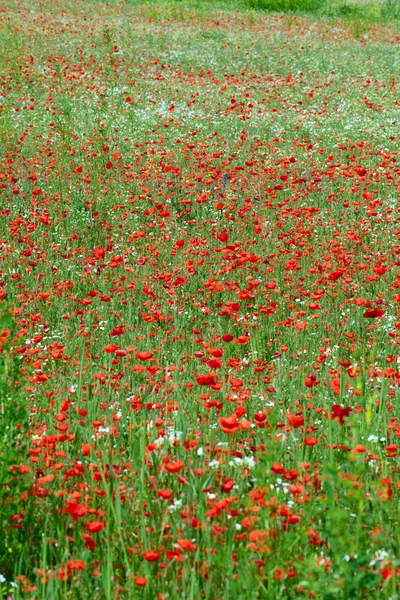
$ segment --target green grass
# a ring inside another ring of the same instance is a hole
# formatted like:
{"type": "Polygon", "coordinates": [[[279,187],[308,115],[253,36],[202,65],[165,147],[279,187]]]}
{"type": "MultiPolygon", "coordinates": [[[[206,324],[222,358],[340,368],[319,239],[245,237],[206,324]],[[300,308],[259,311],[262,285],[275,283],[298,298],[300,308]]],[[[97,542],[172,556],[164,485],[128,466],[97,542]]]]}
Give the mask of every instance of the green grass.
{"type": "Polygon", "coordinates": [[[4,3],[0,39],[2,83],[0,130],[2,165],[0,186],[0,407],[0,591],[14,599],[198,599],[396,598],[399,593],[399,460],[397,454],[399,395],[399,244],[398,87],[399,59],[397,23],[388,21],[387,4],[375,4],[361,21],[361,7],[344,11],[324,5],[316,14],[267,12],[272,3],[246,10],[244,4],[177,3],[127,3],[70,2],[4,3]]]}
{"type": "MultiPolygon", "coordinates": [[[[261,12],[285,13],[294,14],[313,14],[318,17],[327,18],[340,18],[352,21],[375,22],[391,22],[400,18],[400,0],[218,0],[214,2],[207,0],[173,0],[169,2],[162,0],[153,0],[146,2],[142,0],[125,0],[124,5],[134,7],[148,4],[151,10],[157,15],[161,7],[164,13],[174,18],[181,18],[181,15],[189,9],[201,12],[218,9],[223,10],[255,11],[255,15],[261,12]]],[[[116,0],[111,0],[107,5],[122,5],[116,0]]],[[[91,3],[102,3],[104,0],[85,0],[91,3]]]]}

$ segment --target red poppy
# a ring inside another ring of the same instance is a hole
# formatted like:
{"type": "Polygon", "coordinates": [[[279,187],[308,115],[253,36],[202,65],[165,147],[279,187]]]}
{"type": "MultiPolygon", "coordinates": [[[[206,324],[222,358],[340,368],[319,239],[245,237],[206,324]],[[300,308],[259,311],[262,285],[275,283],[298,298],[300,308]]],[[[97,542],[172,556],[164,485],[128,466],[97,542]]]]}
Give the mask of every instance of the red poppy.
{"type": "Polygon", "coordinates": [[[114,344],[109,344],[103,348],[104,352],[108,353],[109,354],[113,353],[120,348],[118,346],[114,344]]]}
{"type": "Polygon", "coordinates": [[[306,437],[304,440],[304,444],[307,446],[311,447],[315,446],[318,442],[318,438],[314,437],[306,437]]]}
{"type": "Polygon", "coordinates": [[[171,490],[167,489],[159,489],[157,492],[157,494],[161,499],[168,500],[171,498],[172,498],[173,493],[171,490]]]}
{"type": "Polygon", "coordinates": [[[171,462],[167,462],[165,465],[165,470],[169,472],[170,473],[176,473],[180,472],[183,468],[184,467],[184,463],[178,460],[177,461],[171,462]]]}
{"type": "Polygon", "coordinates": [[[148,562],[154,562],[158,561],[161,557],[160,553],[157,551],[145,551],[143,555],[144,559],[148,562]]]}
{"type": "Polygon", "coordinates": [[[385,314],[385,310],[377,308],[371,308],[373,309],[368,309],[363,313],[363,317],[366,318],[375,318],[383,316],[385,314]]]}
{"type": "Polygon", "coordinates": [[[311,374],[311,375],[306,377],[305,382],[305,386],[309,388],[310,388],[314,387],[320,383],[320,381],[318,381],[316,376],[315,374],[311,374]]]}
{"type": "Polygon", "coordinates": [[[181,540],[177,540],[177,544],[182,550],[191,551],[195,551],[197,547],[195,543],[194,545],[191,541],[192,540],[184,539],[179,539],[181,540]]]}
{"type": "Polygon", "coordinates": [[[105,528],[105,522],[96,520],[92,520],[94,521],[88,521],[85,526],[86,530],[91,533],[95,533],[99,532],[105,528]]]}
{"type": "Polygon", "coordinates": [[[240,422],[238,422],[238,418],[237,414],[234,413],[234,414],[227,417],[223,417],[218,419],[218,422],[223,432],[233,434],[237,432],[240,428],[240,422]]]}
{"type": "Polygon", "coordinates": [[[304,417],[301,415],[288,415],[287,419],[288,425],[294,428],[298,428],[303,426],[304,424],[304,417]]]}
{"type": "Polygon", "coordinates": [[[235,482],[231,479],[229,478],[224,480],[220,487],[221,491],[225,493],[229,493],[233,488],[235,484],[235,482]]]}
{"type": "Polygon", "coordinates": [[[196,377],[196,381],[198,385],[203,386],[208,386],[215,385],[216,383],[216,376],[213,372],[205,375],[199,375],[196,377]]]}
{"type": "Polygon", "coordinates": [[[144,352],[137,352],[136,355],[136,359],[138,360],[145,361],[150,360],[153,356],[151,352],[147,351],[142,351],[144,352]]]}
{"type": "Polygon", "coordinates": [[[390,444],[385,446],[385,450],[387,453],[389,457],[397,457],[397,453],[398,445],[396,444],[390,444]]]}
{"type": "Polygon", "coordinates": [[[221,337],[222,340],[226,343],[228,343],[234,340],[234,336],[231,334],[223,334],[221,337]]]}
{"type": "Polygon", "coordinates": [[[84,560],[78,559],[74,560],[68,560],[67,565],[67,570],[71,572],[74,571],[81,571],[85,568],[87,564],[84,560]]]}
{"type": "Polygon", "coordinates": [[[336,404],[332,406],[331,414],[331,418],[334,419],[338,419],[341,426],[342,425],[344,424],[344,417],[348,417],[352,410],[351,406],[345,408],[340,405],[336,404]]]}
{"type": "Polygon", "coordinates": [[[281,463],[277,463],[276,461],[271,467],[271,471],[275,474],[283,474],[285,471],[285,469],[281,463]]]}
{"type": "Polygon", "coordinates": [[[77,503],[71,502],[66,506],[65,511],[67,513],[72,517],[74,521],[76,521],[87,514],[87,510],[86,506],[77,503]]]}
{"type": "Polygon", "coordinates": [[[110,332],[111,337],[112,336],[116,336],[123,335],[125,332],[125,330],[123,326],[117,326],[115,329],[110,332]]]}
{"type": "Polygon", "coordinates": [[[86,443],[81,445],[81,452],[83,456],[89,456],[91,451],[91,447],[90,444],[86,443]]]}

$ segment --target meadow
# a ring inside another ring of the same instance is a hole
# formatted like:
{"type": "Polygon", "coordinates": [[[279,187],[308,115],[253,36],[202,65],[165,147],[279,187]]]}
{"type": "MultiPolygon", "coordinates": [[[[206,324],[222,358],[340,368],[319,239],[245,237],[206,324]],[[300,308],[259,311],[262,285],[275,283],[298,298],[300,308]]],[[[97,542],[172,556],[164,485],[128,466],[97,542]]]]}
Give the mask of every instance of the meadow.
{"type": "Polygon", "coordinates": [[[15,600],[333,599],[400,599],[400,466],[398,452],[400,429],[400,305],[399,22],[388,17],[394,1],[369,5],[367,19],[358,19],[357,8],[324,15],[264,12],[248,5],[218,6],[197,2],[157,4],[84,2],[80,0],[2,1],[0,12],[0,597],[15,600]]]}

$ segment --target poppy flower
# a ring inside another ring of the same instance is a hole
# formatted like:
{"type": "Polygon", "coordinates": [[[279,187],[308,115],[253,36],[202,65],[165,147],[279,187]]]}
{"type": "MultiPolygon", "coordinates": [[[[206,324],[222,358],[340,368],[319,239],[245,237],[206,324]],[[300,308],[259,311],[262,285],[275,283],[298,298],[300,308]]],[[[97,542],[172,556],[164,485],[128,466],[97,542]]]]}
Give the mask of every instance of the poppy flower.
{"type": "Polygon", "coordinates": [[[94,521],[88,521],[85,526],[85,528],[88,532],[92,533],[96,533],[102,531],[105,527],[105,522],[96,520],[92,520],[94,521]]]}
{"type": "Polygon", "coordinates": [[[123,335],[125,332],[125,330],[123,326],[118,326],[110,332],[110,336],[116,336],[123,335]]]}
{"type": "Polygon", "coordinates": [[[318,442],[318,438],[314,437],[306,437],[304,440],[304,444],[307,446],[311,447],[315,446],[318,442]]]}
{"type": "Polygon", "coordinates": [[[160,553],[157,551],[145,551],[143,555],[144,559],[148,562],[154,562],[158,561],[161,557],[160,553]]]}
{"type": "Polygon", "coordinates": [[[170,473],[176,473],[180,472],[183,468],[184,467],[184,463],[178,460],[177,461],[171,462],[167,462],[164,469],[170,473]]]}
{"type": "Polygon", "coordinates": [[[215,385],[216,383],[216,376],[213,372],[205,375],[199,375],[196,377],[196,381],[199,386],[208,386],[215,385]]]}
{"type": "Polygon", "coordinates": [[[314,387],[320,383],[317,379],[315,374],[311,374],[311,375],[306,377],[305,382],[305,386],[309,388],[310,388],[314,387]]]}
{"type": "Polygon", "coordinates": [[[238,422],[238,418],[237,414],[234,413],[233,415],[226,417],[219,418],[218,421],[222,431],[225,433],[233,434],[237,432],[240,428],[240,422],[238,422]]]}
{"type": "Polygon", "coordinates": [[[313,546],[313,545],[317,546],[321,546],[325,543],[320,539],[319,534],[319,532],[313,529],[308,530],[308,535],[309,545],[313,546]]]}
{"type": "Polygon", "coordinates": [[[67,513],[72,517],[74,521],[76,521],[87,514],[87,510],[86,506],[77,503],[71,502],[66,506],[65,511],[67,513]]]}
{"type": "Polygon", "coordinates": [[[287,419],[288,425],[294,428],[298,428],[304,425],[304,417],[301,415],[289,415],[287,419]]]}
{"type": "Polygon", "coordinates": [[[386,451],[388,456],[391,457],[397,457],[397,453],[398,445],[396,444],[390,444],[385,446],[385,451],[386,451]]]}
{"type": "Polygon", "coordinates": [[[344,417],[348,417],[352,410],[351,406],[345,408],[340,405],[336,404],[332,406],[331,414],[331,418],[334,419],[338,419],[341,426],[342,425],[344,424],[344,417]]]}
{"type": "Polygon", "coordinates": [[[183,550],[189,551],[193,551],[196,550],[197,546],[190,541],[192,540],[184,539],[179,539],[181,540],[177,540],[177,545],[183,550]]]}
{"type": "Polygon", "coordinates": [[[383,316],[385,314],[385,310],[377,308],[371,308],[373,309],[368,309],[363,313],[363,317],[366,318],[375,318],[383,316]]]}
{"type": "Polygon", "coordinates": [[[120,348],[118,346],[114,344],[109,344],[103,348],[104,352],[108,353],[109,354],[113,353],[120,348]]]}
{"type": "Polygon", "coordinates": [[[294,525],[301,521],[301,516],[292,514],[294,515],[290,515],[287,519],[287,521],[290,525],[294,525]]]}
{"type": "Polygon", "coordinates": [[[83,443],[81,447],[81,452],[83,456],[89,456],[91,451],[91,447],[90,444],[86,443],[83,443]]]}
{"type": "Polygon", "coordinates": [[[223,334],[221,337],[222,341],[225,341],[223,342],[228,343],[234,340],[234,336],[231,334],[223,334]]]}
{"type": "Polygon", "coordinates": [[[74,560],[68,560],[67,564],[67,568],[69,572],[78,571],[82,571],[86,566],[87,565],[86,561],[80,559],[76,559],[74,560]]]}
{"type": "Polygon", "coordinates": [[[235,484],[233,480],[229,478],[228,478],[222,483],[220,487],[221,491],[225,493],[229,493],[233,488],[235,484]]]}
{"type": "Polygon", "coordinates": [[[171,498],[172,498],[173,493],[171,490],[167,489],[159,489],[157,492],[158,497],[159,497],[164,500],[168,500],[171,498]]]}
{"type": "Polygon", "coordinates": [[[285,469],[281,463],[277,463],[276,461],[271,467],[271,471],[275,474],[283,474],[285,471],[285,469]]]}
{"type": "Polygon", "coordinates": [[[29,495],[37,497],[40,498],[44,498],[50,495],[51,492],[48,488],[44,488],[39,485],[35,484],[34,484],[30,487],[29,491],[29,495]]]}
{"type": "Polygon", "coordinates": [[[145,361],[149,360],[153,357],[152,353],[148,351],[143,351],[145,352],[137,352],[136,355],[136,359],[138,360],[145,361]]]}

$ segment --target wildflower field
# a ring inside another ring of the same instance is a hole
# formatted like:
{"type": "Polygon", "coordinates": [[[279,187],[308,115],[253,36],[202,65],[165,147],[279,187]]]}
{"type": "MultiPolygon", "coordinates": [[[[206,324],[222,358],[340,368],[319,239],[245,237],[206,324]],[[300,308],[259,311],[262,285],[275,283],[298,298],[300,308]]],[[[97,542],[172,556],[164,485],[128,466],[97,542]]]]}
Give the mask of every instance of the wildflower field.
{"type": "Polygon", "coordinates": [[[338,599],[400,599],[400,466],[398,452],[400,429],[400,162],[400,36],[398,22],[325,18],[234,9],[217,10],[206,4],[110,4],[75,0],[3,1],[0,12],[0,597],[13,600],[338,599]]]}

